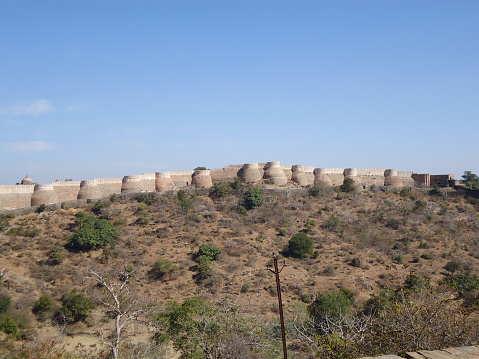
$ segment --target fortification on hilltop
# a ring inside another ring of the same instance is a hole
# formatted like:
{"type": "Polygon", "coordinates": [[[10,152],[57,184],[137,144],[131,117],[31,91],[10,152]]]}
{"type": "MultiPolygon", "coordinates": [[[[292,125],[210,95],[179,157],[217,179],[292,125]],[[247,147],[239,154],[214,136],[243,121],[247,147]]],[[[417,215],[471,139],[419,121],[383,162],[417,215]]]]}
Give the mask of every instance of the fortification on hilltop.
{"type": "Polygon", "coordinates": [[[331,186],[341,185],[346,177],[354,179],[355,184],[361,188],[366,189],[373,185],[381,187],[445,186],[454,185],[454,174],[441,175],[419,174],[408,171],[399,171],[395,169],[374,168],[370,169],[342,168],[318,168],[299,165],[282,165],[276,161],[264,163],[250,163],[239,165],[230,165],[223,168],[208,170],[196,170],[173,172],[159,172],[140,175],[127,175],[122,178],[96,178],[92,180],[74,181],[56,181],[49,184],[35,184],[33,180],[27,176],[17,185],[0,185],[0,210],[14,209],[34,206],[45,205],[77,200],[95,200],[108,197],[114,194],[145,192],[164,192],[192,186],[199,188],[210,188],[216,183],[222,181],[233,181],[236,176],[251,184],[260,184],[269,185],[280,188],[295,187],[305,187],[314,185],[331,186]]]}

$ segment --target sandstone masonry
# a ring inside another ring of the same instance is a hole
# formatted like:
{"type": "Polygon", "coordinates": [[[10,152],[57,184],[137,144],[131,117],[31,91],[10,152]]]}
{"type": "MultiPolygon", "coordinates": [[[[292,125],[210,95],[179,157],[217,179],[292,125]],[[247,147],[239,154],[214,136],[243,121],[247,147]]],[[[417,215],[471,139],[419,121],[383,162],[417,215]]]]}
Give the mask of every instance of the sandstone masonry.
{"type": "Polygon", "coordinates": [[[436,185],[447,186],[454,183],[454,174],[441,175],[421,174],[393,169],[375,168],[364,169],[348,168],[319,168],[297,165],[282,165],[276,161],[264,163],[251,163],[239,165],[230,165],[223,168],[208,170],[148,173],[141,175],[128,175],[121,178],[96,178],[92,180],[55,182],[47,184],[34,184],[33,180],[27,176],[18,185],[0,185],[0,210],[23,208],[34,206],[54,204],[77,200],[95,200],[116,194],[146,192],[161,192],[179,189],[189,186],[194,186],[198,188],[210,188],[215,183],[222,181],[232,181],[236,177],[242,178],[245,182],[255,184],[260,183],[269,184],[278,188],[290,186],[305,187],[315,184],[329,186],[341,185],[345,177],[353,178],[356,185],[364,189],[368,188],[373,185],[377,186],[402,187],[423,186],[427,187],[436,185]]]}

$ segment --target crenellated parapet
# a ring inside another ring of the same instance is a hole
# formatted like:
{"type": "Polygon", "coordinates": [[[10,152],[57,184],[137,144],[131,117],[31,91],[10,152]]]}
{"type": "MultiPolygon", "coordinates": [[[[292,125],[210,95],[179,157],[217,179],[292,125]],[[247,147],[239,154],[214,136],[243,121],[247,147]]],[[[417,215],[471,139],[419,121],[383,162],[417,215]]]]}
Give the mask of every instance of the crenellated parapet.
{"type": "Polygon", "coordinates": [[[442,175],[418,174],[409,171],[399,171],[395,169],[373,168],[360,169],[356,168],[329,168],[295,165],[282,165],[279,161],[264,162],[229,165],[223,168],[217,168],[210,170],[194,170],[147,173],[140,175],[128,175],[121,178],[95,178],[91,180],[75,181],[56,181],[49,184],[34,184],[33,180],[27,176],[17,185],[0,186],[0,210],[20,208],[45,204],[53,204],[73,200],[95,200],[108,197],[114,194],[146,192],[164,192],[192,186],[199,188],[210,188],[215,183],[222,181],[233,181],[235,177],[242,178],[246,184],[283,187],[288,186],[298,186],[305,187],[314,185],[329,186],[337,186],[342,184],[345,178],[352,178],[357,186],[361,188],[369,188],[370,186],[403,187],[440,185],[445,186],[454,184],[454,174],[442,175]]]}

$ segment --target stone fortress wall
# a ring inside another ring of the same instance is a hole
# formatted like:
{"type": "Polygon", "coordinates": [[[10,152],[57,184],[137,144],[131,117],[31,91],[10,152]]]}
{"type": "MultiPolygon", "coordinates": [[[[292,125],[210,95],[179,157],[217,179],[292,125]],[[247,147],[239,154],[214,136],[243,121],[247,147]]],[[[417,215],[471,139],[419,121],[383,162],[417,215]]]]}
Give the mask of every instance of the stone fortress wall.
{"type": "Polygon", "coordinates": [[[319,168],[297,165],[282,165],[278,162],[265,162],[234,165],[208,170],[198,170],[148,173],[141,175],[128,175],[121,178],[96,178],[92,180],[55,182],[47,184],[34,184],[32,179],[25,177],[19,185],[0,185],[0,210],[13,209],[52,204],[76,200],[93,200],[108,197],[114,194],[145,192],[161,192],[179,189],[189,186],[194,186],[198,188],[208,188],[221,181],[232,181],[236,176],[242,179],[247,183],[258,183],[269,184],[276,187],[289,186],[298,186],[303,187],[315,185],[337,186],[342,184],[346,176],[354,179],[356,185],[364,189],[373,185],[378,186],[403,187],[440,185],[447,186],[454,183],[454,174],[444,175],[417,174],[409,171],[399,171],[395,169],[373,168],[364,169],[348,168],[319,168]]]}

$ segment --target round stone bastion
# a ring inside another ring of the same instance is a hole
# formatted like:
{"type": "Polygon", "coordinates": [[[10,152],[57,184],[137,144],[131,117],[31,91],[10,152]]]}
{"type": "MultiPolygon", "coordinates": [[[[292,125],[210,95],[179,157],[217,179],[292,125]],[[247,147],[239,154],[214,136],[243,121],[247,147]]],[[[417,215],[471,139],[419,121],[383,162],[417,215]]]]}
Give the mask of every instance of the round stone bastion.
{"type": "Polygon", "coordinates": [[[288,181],[284,172],[281,168],[280,166],[280,162],[279,161],[275,161],[273,162],[269,162],[264,166],[265,171],[263,177],[265,179],[269,179],[272,183],[272,184],[281,186],[282,185],[286,185],[288,181]]]}
{"type": "Polygon", "coordinates": [[[213,187],[213,184],[210,170],[195,170],[192,176],[192,184],[197,188],[209,188],[213,187]]]}
{"type": "Polygon", "coordinates": [[[238,173],[238,177],[242,179],[246,183],[254,183],[260,180],[262,177],[259,171],[258,164],[259,163],[247,163],[249,164],[244,164],[242,168],[238,173]]]}
{"type": "Polygon", "coordinates": [[[292,168],[292,181],[299,184],[300,186],[304,187],[309,185],[312,184],[311,178],[308,174],[304,172],[303,167],[300,165],[293,165],[292,168]]]}
{"type": "Polygon", "coordinates": [[[170,174],[169,172],[156,172],[155,175],[155,189],[157,192],[161,192],[170,191],[174,189],[175,185],[174,181],[171,179],[170,174]]]}
{"type": "Polygon", "coordinates": [[[143,176],[141,175],[126,175],[128,176],[124,176],[122,180],[121,193],[136,193],[141,191],[144,190],[143,181],[143,176]]]}
{"type": "Polygon", "coordinates": [[[331,178],[328,174],[326,174],[324,169],[320,168],[315,168],[313,174],[314,172],[314,183],[315,185],[326,186],[332,186],[333,182],[331,178]]]}
{"type": "Polygon", "coordinates": [[[34,186],[34,191],[31,198],[31,206],[39,206],[43,204],[47,205],[50,204],[58,203],[58,197],[54,190],[53,185],[49,184],[38,184],[34,186]]]}
{"type": "Polygon", "coordinates": [[[80,184],[80,188],[79,192],[77,196],[77,199],[98,199],[102,197],[99,188],[98,188],[96,180],[82,180],[80,184]]]}

